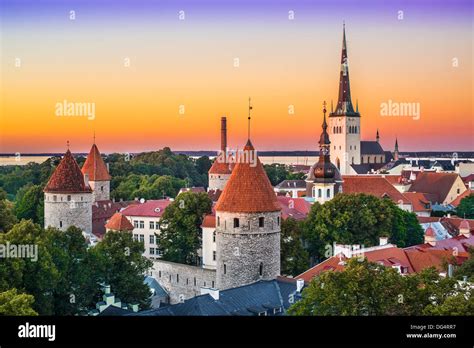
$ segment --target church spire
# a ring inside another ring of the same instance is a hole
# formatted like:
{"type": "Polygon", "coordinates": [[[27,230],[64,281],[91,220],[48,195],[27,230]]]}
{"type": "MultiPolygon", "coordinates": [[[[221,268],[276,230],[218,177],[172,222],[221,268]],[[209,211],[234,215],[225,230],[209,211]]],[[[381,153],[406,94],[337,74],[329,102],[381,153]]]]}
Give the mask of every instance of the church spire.
{"type": "Polygon", "coordinates": [[[343,37],[341,59],[340,79],[338,100],[335,112],[332,112],[331,115],[354,116],[360,116],[357,111],[354,111],[351,98],[350,91],[349,73],[348,64],[347,50],[345,28],[345,22],[343,28],[343,37]]]}
{"type": "Polygon", "coordinates": [[[398,140],[396,136],[396,138],[394,150],[394,159],[397,160],[399,159],[399,153],[398,144],[398,140]]]}
{"type": "Polygon", "coordinates": [[[376,134],[376,142],[378,143],[380,139],[379,132],[378,128],[376,134]]]}

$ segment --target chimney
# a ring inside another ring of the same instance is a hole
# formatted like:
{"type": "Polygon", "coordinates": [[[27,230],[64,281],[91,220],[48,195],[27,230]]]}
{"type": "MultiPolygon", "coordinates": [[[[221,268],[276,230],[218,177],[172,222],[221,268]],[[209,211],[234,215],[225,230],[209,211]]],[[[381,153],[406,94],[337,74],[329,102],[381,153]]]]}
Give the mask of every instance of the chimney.
{"type": "Polygon", "coordinates": [[[453,275],[453,268],[454,268],[452,264],[448,264],[448,273],[447,275],[450,279],[453,275]]]}
{"type": "Polygon", "coordinates": [[[224,154],[227,148],[227,131],[226,122],[226,118],[224,115],[221,119],[221,150],[224,154]]]}
{"type": "Polygon", "coordinates": [[[470,226],[467,220],[463,220],[459,226],[459,235],[463,235],[464,237],[469,238],[471,237],[470,228],[470,226]]]}
{"type": "Polygon", "coordinates": [[[383,236],[385,237],[380,237],[379,240],[379,245],[382,246],[387,245],[388,243],[388,237],[383,236]]]}
{"type": "Polygon", "coordinates": [[[304,280],[302,279],[297,279],[296,284],[296,290],[298,293],[302,293],[301,292],[304,286],[304,280]]]}
{"type": "Polygon", "coordinates": [[[104,294],[110,294],[111,290],[111,289],[110,285],[105,285],[104,288],[104,294]]]}
{"type": "Polygon", "coordinates": [[[138,304],[132,304],[130,305],[132,310],[132,311],[136,313],[136,311],[137,313],[139,308],[138,304]]]}
{"type": "Polygon", "coordinates": [[[219,300],[219,290],[214,288],[207,288],[201,287],[201,295],[205,294],[209,294],[214,300],[219,300]]]}
{"type": "Polygon", "coordinates": [[[86,186],[89,186],[89,176],[88,174],[84,174],[84,181],[86,186]]]}

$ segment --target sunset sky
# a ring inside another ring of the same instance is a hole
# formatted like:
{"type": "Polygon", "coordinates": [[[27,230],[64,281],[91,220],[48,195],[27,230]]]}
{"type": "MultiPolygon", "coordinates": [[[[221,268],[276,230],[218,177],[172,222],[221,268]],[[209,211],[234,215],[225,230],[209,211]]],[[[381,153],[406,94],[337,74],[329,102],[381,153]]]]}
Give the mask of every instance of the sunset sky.
{"type": "Polygon", "coordinates": [[[261,0],[217,1],[157,1],[45,1],[1,0],[1,67],[0,152],[63,152],[69,139],[72,152],[86,152],[90,148],[94,131],[101,152],[132,152],[170,147],[174,150],[215,150],[219,148],[220,116],[227,115],[229,146],[242,147],[246,139],[248,96],[253,99],[252,138],[257,150],[316,150],[322,122],[322,101],[337,101],[343,20],[346,25],[351,91],[354,105],[358,99],[363,140],[373,140],[378,127],[384,149],[392,150],[397,135],[401,151],[444,150],[449,151],[474,150],[472,0],[348,1],[265,1],[261,0]],[[381,102],[420,102],[421,118],[380,116],[381,102]],[[95,103],[95,120],[83,116],[55,116],[56,104],[65,101],[95,103]],[[70,20],[70,10],[75,11],[75,20],[70,20]],[[294,20],[289,19],[289,11],[294,11],[294,20]],[[288,112],[290,105],[294,106],[294,115],[288,112]],[[180,20],[180,11],[184,11],[185,20],[180,20]],[[126,58],[130,60],[130,67],[124,66],[126,58]],[[403,11],[403,19],[398,19],[399,11],[403,11]],[[233,66],[237,57],[240,66],[233,66]]]}

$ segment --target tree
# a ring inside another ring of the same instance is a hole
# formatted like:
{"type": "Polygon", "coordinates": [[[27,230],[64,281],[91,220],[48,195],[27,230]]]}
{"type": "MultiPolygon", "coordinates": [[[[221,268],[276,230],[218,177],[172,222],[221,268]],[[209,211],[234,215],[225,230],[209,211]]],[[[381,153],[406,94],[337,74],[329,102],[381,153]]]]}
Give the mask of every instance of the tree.
{"type": "Polygon", "coordinates": [[[459,287],[454,279],[440,277],[435,268],[427,269],[418,274],[403,276],[393,268],[370,262],[365,259],[351,258],[347,263],[345,269],[340,272],[332,271],[326,271],[314,278],[307,288],[303,290],[302,299],[291,306],[288,312],[291,315],[416,315],[439,313],[447,315],[457,315],[460,310],[454,308],[453,304],[457,303],[468,309],[472,307],[472,298],[468,289],[459,287]],[[464,302],[458,296],[465,296],[464,302]]]}
{"type": "Polygon", "coordinates": [[[196,264],[198,255],[197,252],[201,245],[200,238],[200,228],[204,215],[211,213],[212,202],[206,193],[198,193],[186,192],[178,195],[175,201],[168,206],[163,214],[161,224],[161,229],[160,233],[156,235],[157,243],[163,254],[163,259],[169,261],[193,265],[196,264]]]}
{"type": "Polygon", "coordinates": [[[304,249],[302,241],[302,235],[301,222],[298,221],[292,218],[287,218],[286,220],[282,220],[281,227],[281,273],[284,275],[296,276],[309,268],[309,253],[304,249]]]}
{"type": "Polygon", "coordinates": [[[24,219],[30,219],[34,222],[43,225],[44,221],[44,199],[43,188],[39,185],[24,185],[17,193],[15,207],[15,214],[19,220],[24,219]]]}
{"type": "Polygon", "coordinates": [[[196,168],[198,172],[198,173],[203,174],[207,176],[208,172],[212,165],[212,163],[209,158],[208,156],[200,156],[196,161],[196,168]]]}
{"type": "Polygon", "coordinates": [[[389,241],[403,247],[422,240],[423,232],[416,219],[414,214],[402,211],[389,199],[363,194],[337,194],[333,199],[323,204],[316,203],[312,206],[309,214],[303,225],[303,237],[308,243],[308,251],[315,261],[332,256],[332,247],[333,243],[352,245],[356,244],[367,247],[378,245],[380,237],[389,237],[389,241]]]}
{"type": "Polygon", "coordinates": [[[465,278],[466,276],[468,281],[473,282],[474,280],[474,247],[470,247],[469,250],[470,257],[465,261],[464,261],[462,265],[455,269],[454,275],[457,279],[461,280],[465,278]]]}
{"type": "Polygon", "coordinates": [[[23,293],[18,293],[18,289],[11,289],[0,293],[0,315],[11,316],[35,316],[39,314],[31,307],[34,302],[34,297],[31,295],[23,293]]]}
{"type": "Polygon", "coordinates": [[[7,200],[6,196],[6,192],[2,189],[0,189],[0,233],[4,233],[9,231],[16,222],[17,220],[13,212],[13,205],[7,200]]]}
{"type": "Polygon", "coordinates": [[[150,302],[150,291],[148,286],[144,282],[144,277],[152,266],[152,262],[143,256],[144,248],[143,243],[138,241],[133,240],[131,232],[125,231],[109,231],[104,236],[103,240],[89,250],[94,261],[94,271],[103,284],[110,285],[115,295],[120,298],[122,302],[133,304],[138,303],[141,309],[148,309],[150,302]]]}
{"type": "Polygon", "coordinates": [[[467,219],[474,219],[474,195],[470,195],[463,198],[460,202],[460,203],[456,209],[456,214],[461,217],[463,217],[467,219]]]}

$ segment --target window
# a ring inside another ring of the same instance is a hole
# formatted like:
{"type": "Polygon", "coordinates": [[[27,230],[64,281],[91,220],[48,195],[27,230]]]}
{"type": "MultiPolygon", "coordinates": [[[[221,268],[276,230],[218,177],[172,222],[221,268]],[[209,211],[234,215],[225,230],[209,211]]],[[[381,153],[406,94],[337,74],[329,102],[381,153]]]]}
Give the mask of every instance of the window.
{"type": "Polygon", "coordinates": [[[155,242],[155,236],[153,235],[151,235],[149,236],[150,244],[154,244],[155,242]]]}
{"type": "Polygon", "coordinates": [[[139,223],[140,229],[144,229],[144,221],[139,221],[139,223]]]}
{"type": "Polygon", "coordinates": [[[138,228],[139,227],[138,222],[139,221],[134,221],[134,228],[138,228]]]}
{"type": "Polygon", "coordinates": [[[277,224],[279,227],[280,223],[280,217],[277,217],[277,224]]]}
{"type": "Polygon", "coordinates": [[[179,273],[178,275],[177,273],[176,278],[177,283],[179,283],[179,273]]]}
{"type": "Polygon", "coordinates": [[[102,192],[104,191],[104,187],[102,185],[100,188],[101,193],[102,192]]]}
{"type": "Polygon", "coordinates": [[[161,272],[160,270],[158,274],[159,278],[161,278],[161,272]]]}
{"type": "Polygon", "coordinates": [[[233,223],[234,221],[234,228],[238,228],[239,226],[239,219],[238,218],[234,218],[233,223]]]}
{"type": "Polygon", "coordinates": [[[68,202],[71,201],[71,195],[67,195],[67,200],[68,202]]]}
{"type": "Polygon", "coordinates": [[[149,251],[150,254],[153,255],[155,254],[155,249],[154,248],[150,248],[149,251]]]}
{"type": "Polygon", "coordinates": [[[186,285],[189,285],[189,278],[186,278],[186,285]]]}
{"type": "Polygon", "coordinates": [[[158,220],[155,224],[155,228],[156,230],[160,229],[160,226],[158,220]]]}
{"type": "Polygon", "coordinates": [[[457,194],[460,194],[460,189],[458,187],[457,192],[457,194]]]}
{"type": "Polygon", "coordinates": [[[156,253],[157,257],[161,257],[162,255],[162,251],[160,249],[156,248],[155,251],[155,255],[156,253]]]}
{"type": "Polygon", "coordinates": [[[215,286],[215,282],[213,280],[212,282],[212,288],[216,287],[215,286]]]}
{"type": "Polygon", "coordinates": [[[169,278],[170,283],[172,281],[172,277],[170,273],[169,278]]]}
{"type": "Polygon", "coordinates": [[[259,275],[262,276],[263,274],[263,263],[260,263],[259,268],[259,275]]]}
{"type": "Polygon", "coordinates": [[[213,251],[213,261],[216,261],[216,251],[213,251]]]}
{"type": "Polygon", "coordinates": [[[204,280],[203,286],[206,287],[206,282],[204,280]]]}
{"type": "Polygon", "coordinates": [[[142,234],[140,234],[140,242],[144,243],[144,235],[142,234]]]}
{"type": "Polygon", "coordinates": [[[322,190],[320,189],[318,189],[318,198],[321,198],[322,196],[322,190]]]}
{"type": "Polygon", "coordinates": [[[217,226],[220,226],[220,217],[217,217],[217,226]]]}
{"type": "Polygon", "coordinates": [[[260,228],[264,227],[264,217],[259,217],[259,227],[262,227],[260,228]]]}
{"type": "Polygon", "coordinates": [[[216,231],[214,231],[213,234],[213,241],[215,244],[216,240],[216,231]]]}
{"type": "Polygon", "coordinates": [[[63,225],[62,221],[59,221],[60,228],[64,227],[63,226],[63,225]]]}
{"type": "Polygon", "coordinates": [[[223,265],[224,270],[224,274],[226,274],[226,264],[223,265]]]}
{"type": "Polygon", "coordinates": [[[53,201],[56,202],[57,200],[57,196],[55,195],[53,195],[53,201]]]}
{"type": "Polygon", "coordinates": [[[133,239],[136,241],[138,241],[138,235],[137,234],[133,234],[133,239]]]}
{"type": "Polygon", "coordinates": [[[194,277],[194,286],[196,286],[196,277],[194,277]]]}
{"type": "Polygon", "coordinates": [[[330,189],[327,189],[327,198],[330,198],[331,196],[331,194],[330,189]]]}
{"type": "Polygon", "coordinates": [[[155,228],[154,225],[154,221],[150,221],[149,223],[149,227],[150,229],[154,229],[155,228]]]}

